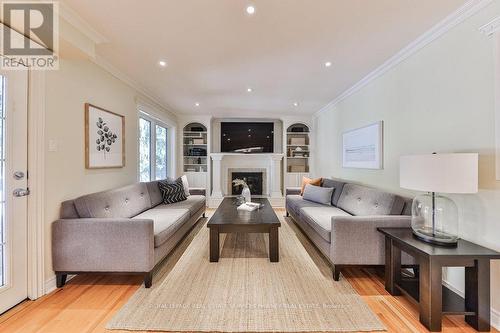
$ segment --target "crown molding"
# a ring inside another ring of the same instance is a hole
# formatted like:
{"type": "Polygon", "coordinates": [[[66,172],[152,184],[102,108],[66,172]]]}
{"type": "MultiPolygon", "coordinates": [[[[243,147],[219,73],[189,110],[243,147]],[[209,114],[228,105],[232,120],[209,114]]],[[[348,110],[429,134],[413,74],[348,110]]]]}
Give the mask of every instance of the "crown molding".
{"type": "Polygon", "coordinates": [[[490,36],[499,31],[500,31],[500,17],[497,17],[488,23],[479,28],[480,32],[488,36],[490,36]]]}
{"type": "Polygon", "coordinates": [[[108,39],[101,34],[89,25],[76,11],[71,8],[64,2],[59,2],[59,16],[62,18],[96,44],[108,43],[108,39]]]}
{"type": "Polygon", "coordinates": [[[338,104],[364,87],[372,81],[380,77],[394,67],[449,31],[493,2],[493,0],[469,0],[463,5],[444,19],[394,55],[377,68],[371,72],[351,87],[345,91],[332,101],[316,112],[314,113],[313,117],[317,117],[324,112],[334,107],[338,104]]]}

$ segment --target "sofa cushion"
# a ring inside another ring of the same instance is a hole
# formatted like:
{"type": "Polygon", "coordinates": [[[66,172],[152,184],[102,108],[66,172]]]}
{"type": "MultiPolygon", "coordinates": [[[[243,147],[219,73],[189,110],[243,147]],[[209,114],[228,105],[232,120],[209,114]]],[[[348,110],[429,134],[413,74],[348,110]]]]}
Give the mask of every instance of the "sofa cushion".
{"type": "Polygon", "coordinates": [[[352,216],[341,209],[335,207],[329,206],[323,206],[321,207],[305,207],[300,209],[302,219],[318,233],[322,238],[328,242],[331,242],[331,232],[332,216],[352,216]]]}
{"type": "Polygon", "coordinates": [[[158,247],[165,243],[183,224],[189,220],[190,214],[188,209],[163,209],[161,205],[148,210],[132,218],[135,219],[152,219],[154,228],[154,247],[158,247]]]}
{"type": "Polygon", "coordinates": [[[325,207],[324,205],[310,201],[306,200],[300,195],[287,195],[286,198],[286,209],[293,214],[298,217],[300,217],[301,212],[300,211],[301,208],[306,207],[325,207]]]}
{"type": "Polygon", "coordinates": [[[75,206],[74,200],[69,200],[62,202],[60,212],[60,218],[63,219],[70,219],[79,218],[79,216],[75,206]]]}
{"type": "Polygon", "coordinates": [[[147,187],[144,183],[137,183],[126,187],[85,195],[74,200],[76,210],[80,218],[106,218],[119,217],[130,218],[152,207],[147,187]]]}
{"type": "Polygon", "coordinates": [[[307,184],[304,189],[303,198],[310,201],[326,205],[331,205],[331,201],[332,195],[334,188],[328,188],[307,184]]]}
{"type": "Polygon", "coordinates": [[[404,202],[403,198],[397,195],[360,185],[352,184],[349,183],[344,185],[342,192],[337,205],[340,208],[353,215],[365,216],[368,215],[399,215],[402,213],[404,202]]]}
{"type": "Polygon", "coordinates": [[[333,192],[331,204],[334,206],[337,206],[339,198],[342,192],[343,188],[346,183],[347,182],[341,181],[343,180],[333,179],[323,178],[322,187],[332,187],[334,188],[334,192],[333,192]]]}
{"type": "Polygon", "coordinates": [[[145,183],[147,187],[151,201],[151,207],[155,207],[163,202],[162,195],[162,194],[158,185],[158,181],[153,181],[145,183]]]}
{"type": "Polygon", "coordinates": [[[406,215],[411,216],[412,214],[412,209],[413,199],[409,198],[407,198],[403,197],[404,203],[402,214],[402,215],[406,215]]]}
{"type": "Polygon", "coordinates": [[[159,209],[167,210],[171,209],[188,209],[190,213],[190,216],[192,216],[200,209],[206,205],[206,197],[202,195],[190,195],[186,200],[178,202],[171,204],[161,204],[154,208],[159,209]]]}

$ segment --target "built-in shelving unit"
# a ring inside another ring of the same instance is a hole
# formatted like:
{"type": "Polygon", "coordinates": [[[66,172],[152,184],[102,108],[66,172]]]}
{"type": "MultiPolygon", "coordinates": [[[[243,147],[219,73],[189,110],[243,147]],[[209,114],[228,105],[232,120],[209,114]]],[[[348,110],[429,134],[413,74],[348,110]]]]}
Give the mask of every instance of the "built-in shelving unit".
{"type": "Polygon", "coordinates": [[[284,179],[285,187],[297,187],[301,185],[303,176],[308,177],[310,176],[310,156],[311,152],[310,131],[310,127],[302,123],[293,123],[287,127],[284,136],[285,161],[284,170],[284,179]]]}
{"type": "Polygon", "coordinates": [[[208,160],[207,154],[208,150],[208,133],[205,125],[198,123],[188,123],[183,130],[183,171],[186,173],[206,173],[208,160]]]}
{"type": "Polygon", "coordinates": [[[287,173],[309,173],[310,143],[309,132],[309,127],[300,123],[295,123],[287,128],[286,137],[286,154],[287,164],[286,162],[287,173]]]}

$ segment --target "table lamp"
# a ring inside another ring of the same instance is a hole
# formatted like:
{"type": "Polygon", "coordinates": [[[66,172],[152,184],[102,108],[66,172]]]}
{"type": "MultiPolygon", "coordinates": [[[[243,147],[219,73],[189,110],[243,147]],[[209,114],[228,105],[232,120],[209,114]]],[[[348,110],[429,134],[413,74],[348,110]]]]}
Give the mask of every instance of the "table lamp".
{"type": "Polygon", "coordinates": [[[400,161],[400,186],[407,189],[428,192],[415,197],[412,204],[412,226],[413,234],[420,240],[437,245],[450,246],[456,246],[458,239],[458,208],[454,201],[447,197],[441,195],[441,193],[453,193],[457,194],[478,193],[478,153],[457,153],[433,154],[401,156],[400,161]]]}

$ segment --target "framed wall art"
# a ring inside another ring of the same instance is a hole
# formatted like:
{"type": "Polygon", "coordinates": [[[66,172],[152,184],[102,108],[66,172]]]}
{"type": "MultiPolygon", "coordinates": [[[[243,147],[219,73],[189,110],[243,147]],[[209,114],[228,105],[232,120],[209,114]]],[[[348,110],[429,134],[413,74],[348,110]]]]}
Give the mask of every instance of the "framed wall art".
{"type": "Polygon", "coordinates": [[[85,161],[87,169],[106,168],[119,168],[125,166],[125,117],[121,115],[104,109],[88,103],[85,103],[85,161]]]}
{"type": "Polygon", "coordinates": [[[363,127],[347,131],[343,133],[342,149],[343,167],[346,168],[383,169],[383,121],[380,121],[373,124],[363,127]]]}

